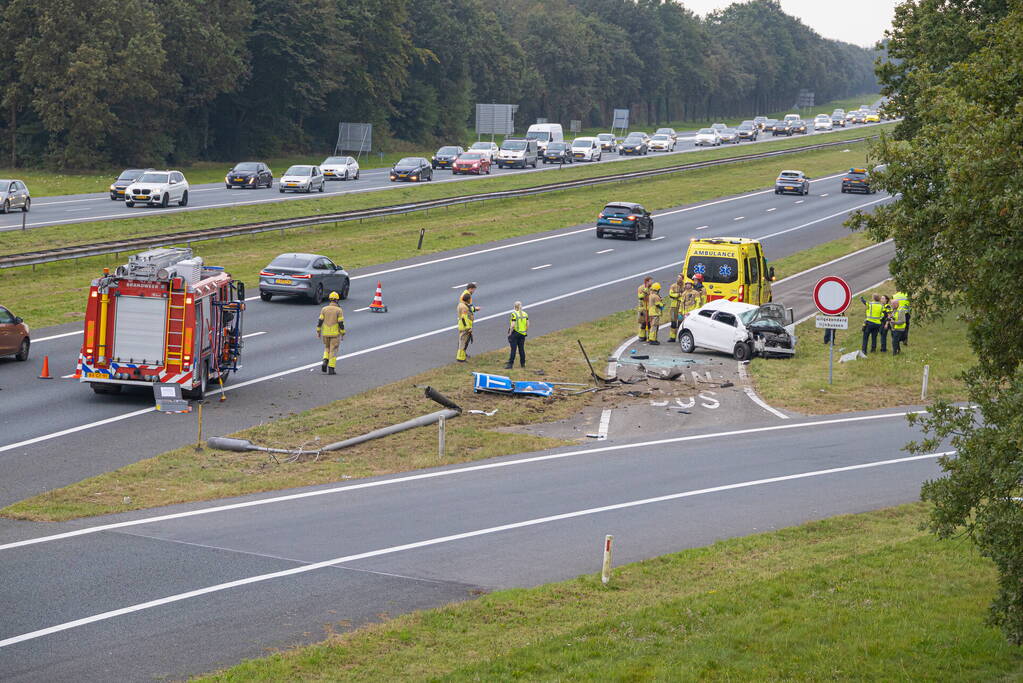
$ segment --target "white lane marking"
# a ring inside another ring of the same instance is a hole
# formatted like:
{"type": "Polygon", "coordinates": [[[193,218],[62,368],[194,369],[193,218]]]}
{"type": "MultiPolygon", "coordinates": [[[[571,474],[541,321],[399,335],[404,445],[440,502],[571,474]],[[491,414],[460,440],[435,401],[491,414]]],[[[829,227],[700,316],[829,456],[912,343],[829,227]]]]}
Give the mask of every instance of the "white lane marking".
{"type": "Polygon", "coordinates": [[[352,312],[361,312],[369,310],[370,307],[368,306],[365,307],[357,309],[356,309],[352,312]]]}
{"type": "Polygon", "coordinates": [[[767,208],[766,212],[772,212],[777,210],[777,207],[767,208]]]}
{"type": "Polygon", "coordinates": [[[461,283],[463,284],[453,286],[450,288],[455,289],[464,289],[467,285],[469,283],[461,283]]]}
{"type": "Polygon", "coordinates": [[[594,252],[597,254],[603,254],[612,252],[615,250],[612,248],[608,248],[610,249],[605,249],[600,251],[594,252]]]}
{"type": "Polygon", "coordinates": [[[263,574],[209,586],[101,613],[0,640],[1,648],[83,626],[197,597],[270,580],[295,576],[346,563],[478,537],[566,520],[681,499],[778,483],[938,458],[955,452],[947,451],[892,459],[797,473],[685,491],[536,518],[413,542],[335,558],[280,571],[263,574]]]}
{"type": "Polygon", "coordinates": [[[813,271],[826,267],[843,260],[854,257],[865,252],[891,243],[893,239],[889,239],[885,241],[863,248],[851,253],[831,260],[825,263],[812,267],[793,275],[788,276],[775,282],[771,285],[775,287],[791,279],[802,276],[813,271]]]}
{"type": "Polygon", "coordinates": [[[772,233],[758,238],[761,241],[784,234],[805,228],[816,224],[839,216],[848,214],[853,211],[885,201],[887,201],[892,198],[890,196],[852,207],[847,209],[801,225],[772,233]]]}
{"type": "Polygon", "coordinates": [[[706,229],[710,227],[709,225],[704,225],[702,226],[696,227],[695,230],[702,230],[706,229]]]}
{"type": "Polygon", "coordinates": [[[651,239],[650,241],[656,241],[665,239],[665,236],[662,235],[651,239]]]}
{"type": "Polygon", "coordinates": [[[75,377],[75,373],[73,373],[66,375],[60,377],[63,379],[70,379],[75,377]]]}
{"type": "Polygon", "coordinates": [[[609,425],[613,409],[608,408],[603,410],[601,416],[598,428],[597,436],[598,440],[606,440],[608,436],[609,425]]]}
{"type": "Polygon", "coordinates": [[[733,217],[733,221],[737,221],[742,220],[746,217],[742,216],[739,216],[734,218],[733,217]]]}
{"type": "MultiPolygon", "coordinates": [[[[385,479],[254,500],[89,527],[61,533],[22,540],[0,545],[0,551],[107,531],[197,516],[322,496],[438,478],[442,478],[461,474],[618,451],[634,448],[716,439],[792,429],[798,429],[894,418],[902,418],[908,415],[927,414],[925,410],[908,411],[800,422],[703,434],[667,438],[645,442],[624,444],[542,455],[441,470],[437,470],[385,479]]],[[[308,367],[320,366],[318,362],[308,367]]]]}
{"type": "Polygon", "coordinates": [[[245,339],[262,335],[267,334],[267,332],[265,331],[258,331],[260,332],[256,332],[243,335],[242,339],[245,339]]]}
{"type": "Polygon", "coordinates": [[[819,196],[824,197],[825,197],[829,196],[829,193],[823,193],[819,196]]]}
{"type": "Polygon", "coordinates": [[[795,204],[800,204],[804,203],[805,200],[799,200],[795,201],[795,204]]]}
{"type": "Polygon", "coordinates": [[[747,365],[743,362],[738,362],[738,374],[741,381],[744,386],[744,393],[756,404],[769,412],[782,419],[791,419],[787,415],[767,404],[755,391],[750,385],[749,377],[746,369],[747,365]]]}
{"type": "Polygon", "coordinates": [[[532,267],[531,270],[538,270],[547,268],[551,266],[553,264],[543,264],[545,265],[541,265],[534,267],[532,267]]]}
{"type": "Polygon", "coordinates": [[[23,441],[4,446],[0,446],[0,452],[11,450],[82,431],[88,429],[102,426],[155,411],[155,406],[126,413],[90,423],[31,438],[23,441]]]}
{"type": "Polygon", "coordinates": [[[32,344],[37,344],[41,342],[77,335],[83,335],[82,329],[77,331],[71,332],[54,335],[49,336],[31,340],[32,344]]]}

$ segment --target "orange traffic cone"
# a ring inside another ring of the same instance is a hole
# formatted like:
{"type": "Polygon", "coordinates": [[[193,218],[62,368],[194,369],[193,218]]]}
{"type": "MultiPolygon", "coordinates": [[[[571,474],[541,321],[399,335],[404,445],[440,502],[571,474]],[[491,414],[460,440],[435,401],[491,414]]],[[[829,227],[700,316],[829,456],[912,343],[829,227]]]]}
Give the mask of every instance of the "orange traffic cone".
{"type": "Polygon", "coordinates": [[[370,312],[380,313],[384,313],[388,310],[382,299],[382,287],[381,282],[378,282],[374,299],[369,308],[370,312]]]}
{"type": "Polygon", "coordinates": [[[49,369],[48,355],[44,356],[44,361],[42,371],[38,379],[52,379],[49,369]]]}

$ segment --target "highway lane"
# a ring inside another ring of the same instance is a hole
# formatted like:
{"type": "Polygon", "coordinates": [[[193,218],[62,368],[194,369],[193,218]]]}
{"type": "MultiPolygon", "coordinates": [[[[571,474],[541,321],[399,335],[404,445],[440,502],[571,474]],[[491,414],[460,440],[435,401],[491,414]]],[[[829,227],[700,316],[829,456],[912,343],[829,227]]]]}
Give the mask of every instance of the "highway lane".
{"type": "Polygon", "coordinates": [[[239,499],[247,507],[182,506],[148,513],[59,525],[46,533],[71,532],[73,537],[45,537],[30,545],[0,545],[0,601],[6,612],[0,626],[0,668],[6,680],[140,680],[196,674],[277,648],[321,639],[329,627],[344,629],[401,612],[468,598],[481,591],[558,581],[598,570],[604,533],[616,535],[615,564],[631,562],[731,537],[916,500],[921,482],[939,474],[934,456],[907,456],[901,445],[920,436],[900,412],[877,412],[635,442],[555,450],[354,483],[239,499]],[[129,523],[118,528],[90,526],[129,523]]]}
{"type": "MultiPolygon", "coordinates": [[[[188,207],[170,207],[166,209],[128,208],[120,201],[112,201],[106,193],[33,198],[32,211],[24,216],[19,212],[0,216],[0,231],[21,229],[23,217],[27,228],[103,220],[110,220],[151,215],[157,211],[163,214],[172,212],[193,211],[209,208],[250,205],[274,202],[316,199],[325,195],[341,195],[407,187],[407,183],[391,183],[388,177],[389,169],[364,169],[358,181],[333,181],[328,184],[324,193],[300,194],[291,193],[281,194],[275,189],[243,190],[227,190],[222,183],[194,185],[191,189],[188,207]]],[[[434,183],[479,180],[478,176],[453,176],[450,171],[436,170],[434,183]]],[[[684,133],[675,152],[655,153],[659,155],[675,155],[695,151],[692,134],[684,133]]],[[[559,170],[556,166],[541,166],[536,169],[499,169],[495,166],[491,176],[518,173],[529,173],[559,170]]],[[[635,158],[609,154],[600,163],[611,163],[635,158]]],[[[780,138],[768,136],[759,138],[756,144],[780,138]]],[[[867,124],[856,127],[866,130],[878,124],[867,124]]],[[[810,135],[828,135],[824,131],[816,133],[810,131],[810,135]]],[[[279,168],[274,173],[281,174],[287,169],[279,168]]],[[[316,158],[309,163],[320,163],[316,158]]]]}
{"type": "MultiPolygon", "coordinates": [[[[209,405],[204,414],[206,434],[227,433],[291,412],[319,405],[450,362],[454,350],[453,306],[460,287],[470,279],[482,283],[476,301],[482,306],[473,351],[504,347],[506,316],[512,302],[521,298],[530,310],[533,334],[542,334],[632,307],[635,281],[646,272],[668,282],[678,270],[691,236],[723,234],[763,238],[769,258],[777,258],[848,233],[841,223],[851,209],[886,201],[882,195],[844,195],[837,192],[838,179],[815,180],[813,194],[806,197],[777,196],[768,190],[661,212],[656,221],[656,241],[596,240],[592,227],[582,226],[356,272],[350,301],[344,306],[349,330],[337,379],[318,373],[319,344],[314,334],[315,307],[296,301],[251,302],[245,318],[247,334],[266,333],[246,340],[243,370],[229,386],[228,402],[209,405]],[[378,316],[366,312],[377,280],[382,280],[390,313],[378,316]]],[[[59,376],[73,372],[81,338],[73,335],[36,343],[32,363],[0,362],[4,391],[0,392],[0,459],[6,470],[0,485],[1,505],[187,444],[194,438],[194,416],[154,415],[151,393],[143,388],[118,397],[95,396],[86,387],[65,379],[46,381],[35,380],[41,354],[49,354],[52,371],[59,376]]]]}

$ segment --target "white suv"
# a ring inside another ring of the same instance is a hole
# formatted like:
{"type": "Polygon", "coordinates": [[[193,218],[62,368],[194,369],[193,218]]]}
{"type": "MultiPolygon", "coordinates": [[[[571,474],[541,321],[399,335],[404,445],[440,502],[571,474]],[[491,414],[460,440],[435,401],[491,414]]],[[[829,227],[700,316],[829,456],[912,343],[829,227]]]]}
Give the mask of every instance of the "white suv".
{"type": "Polygon", "coordinates": [[[580,137],[574,139],[571,144],[571,151],[573,159],[587,161],[600,161],[602,157],[600,142],[596,137],[580,137]]]}
{"type": "Polygon", "coordinates": [[[359,180],[360,167],[356,159],[349,156],[333,156],[327,158],[321,163],[320,168],[326,180],[359,180]]]}
{"type": "Polygon", "coordinates": [[[173,201],[180,206],[188,205],[189,189],[189,184],[181,172],[177,171],[147,171],[125,189],[125,205],[132,208],[137,204],[166,207],[173,201]]]}

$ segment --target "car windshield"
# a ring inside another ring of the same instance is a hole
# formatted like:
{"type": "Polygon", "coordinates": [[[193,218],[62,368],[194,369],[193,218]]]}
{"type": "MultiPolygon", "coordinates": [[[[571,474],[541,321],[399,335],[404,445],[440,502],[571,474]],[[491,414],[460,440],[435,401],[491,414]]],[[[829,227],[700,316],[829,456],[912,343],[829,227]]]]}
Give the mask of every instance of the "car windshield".
{"type": "Polygon", "coordinates": [[[491,149],[491,143],[485,142],[477,142],[472,145],[470,149],[477,149],[486,150],[491,149]]]}
{"type": "Polygon", "coordinates": [[[551,133],[547,131],[531,131],[526,134],[527,139],[532,139],[540,141],[547,141],[551,139],[551,133]]]}
{"type": "Polygon", "coordinates": [[[285,176],[312,176],[313,167],[309,166],[292,166],[286,171],[285,176]]]}
{"type": "Polygon", "coordinates": [[[280,256],[273,260],[267,268],[280,268],[301,269],[305,269],[309,267],[312,261],[307,257],[285,256],[280,256]]]}
{"type": "Polygon", "coordinates": [[[526,142],[522,140],[515,140],[513,141],[505,141],[502,145],[502,149],[507,150],[525,150],[527,146],[526,142]]]}
{"type": "Polygon", "coordinates": [[[830,118],[829,116],[825,114],[821,114],[816,117],[817,120],[829,120],[830,118]]]}
{"type": "Polygon", "coordinates": [[[606,205],[602,212],[606,216],[626,216],[632,214],[634,210],[632,207],[617,205],[606,205]]]}
{"type": "Polygon", "coordinates": [[[459,160],[479,160],[483,158],[483,154],[476,152],[469,152],[461,155],[459,160]]]}
{"type": "Polygon", "coordinates": [[[580,138],[573,141],[571,147],[586,148],[592,147],[593,143],[592,139],[584,139],[580,138]]]}
{"type": "Polygon", "coordinates": [[[602,141],[612,141],[614,140],[614,136],[610,134],[601,134],[597,137],[602,141]]]}
{"type": "Polygon", "coordinates": [[[630,133],[626,138],[625,142],[640,142],[644,140],[645,135],[642,133],[630,133]]]}
{"type": "Polygon", "coordinates": [[[145,172],[138,170],[129,170],[121,173],[117,180],[122,181],[131,181],[141,176],[145,172]]]}
{"type": "Polygon", "coordinates": [[[703,256],[690,258],[687,269],[687,275],[690,280],[697,274],[703,275],[704,282],[723,284],[735,282],[738,277],[738,266],[737,259],[729,257],[703,256]]]}
{"type": "Polygon", "coordinates": [[[234,169],[235,172],[254,172],[258,170],[258,164],[254,163],[239,163],[234,169]]]}
{"type": "Polygon", "coordinates": [[[847,177],[858,178],[863,178],[867,177],[867,173],[864,171],[857,171],[851,170],[845,174],[847,177]]]}
{"type": "Polygon", "coordinates": [[[163,183],[165,184],[169,182],[169,174],[165,173],[145,173],[139,178],[137,182],[156,183],[163,183]]]}
{"type": "Polygon", "coordinates": [[[736,129],[726,128],[721,130],[721,133],[727,135],[733,135],[736,133],[736,129]]]}
{"type": "Polygon", "coordinates": [[[397,162],[396,166],[415,166],[419,164],[418,158],[414,158],[408,157],[410,158],[404,158],[397,162]]]}
{"type": "Polygon", "coordinates": [[[652,137],[652,140],[659,141],[666,141],[670,139],[668,135],[664,134],[657,134],[652,137]]]}
{"type": "Polygon", "coordinates": [[[705,135],[713,135],[715,132],[715,130],[710,128],[703,128],[698,131],[698,134],[705,135]]]}
{"type": "Polygon", "coordinates": [[[443,155],[457,155],[459,152],[459,148],[454,146],[446,146],[438,149],[438,154],[443,155]]]}
{"type": "Polygon", "coordinates": [[[738,130],[743,131],[745,131],[752,130],[753,126],[752,124],[741,124],[738,130]]]}
{"type": "Polygon", "coordinates": [[[548,151],[562,151],[568,147],[567,143],[561,142],[550,143],[548,147],[548,151]]]}
{"type": "Polygon", "coordinates": [[[344,164],[348,163],[347,157],[338,157],[336,156],[325,159],[322,165],[335,164],[344,164]]]}
{"type": "Polygon", "coordinates": [[[655,134],[661,135],[661,134],[665,135],[669,135],[672,133],[671,129],[658,129],[655,134]]]}
{"type": "Polygon", "coordinates": [[[789,171],[784,171],[780,173],[780,177],[785,178],[790,178],[797,179],[801,176],[799,172],[789,171]]]}

